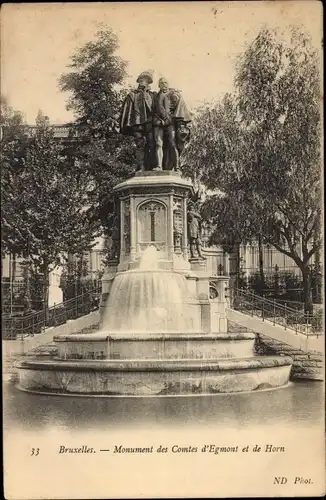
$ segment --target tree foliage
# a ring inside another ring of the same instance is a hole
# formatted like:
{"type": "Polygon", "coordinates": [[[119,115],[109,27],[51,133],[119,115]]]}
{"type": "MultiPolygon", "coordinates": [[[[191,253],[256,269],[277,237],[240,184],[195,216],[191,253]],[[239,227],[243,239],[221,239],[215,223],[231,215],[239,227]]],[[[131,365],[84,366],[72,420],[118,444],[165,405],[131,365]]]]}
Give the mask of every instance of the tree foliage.
{"type": "Polygon", "coordinates": [[[102,28],[96,33],[95,40],[89,41],[72,55],[69,67],[70,71],[62,75],[59,81],[60,90],[71,92],[68,100],[67,109],[72,110],[77,118],[78,123],[87,127],[87,131],[95,135],[106,136],[105,132],[109,132],[114,124],[114,118],[119,112],[121,100],[121,90],[117,90],[117,85],[121,85],[126,75],[126,67],[127,63],[115,54],[119,46],[117,36],[109,29],[102,28]]]}
{"type": "Polygon", "coordinates": [[[110,29],[104,26],[96,34],[94,39],[78,49],[71,59],[70,71],[62,75],[59,83],[61,90],[70,92],[70,97],[68,101],[68,108],[74,111],[78,126],[79,135],[82,139],[76,148],[75,155],[81,168],[89,177],[93,190],[91,211],[93,218],[101,221],[104,233],[109,233],[114,216],[115,207],[113,197],[113,187],[119,182],[127,178],[135,169],[135,148],[132,140],[119,134],[118,125],[118,119],[123,99],[126,93],[122,85],[126,76],[126,69],[127,63],[115,54],[119,46],[117,37],[110,29]]]}
{"type": "Polygon", "coordinates": [[[216,225],[213,239],[235,238],[243,243],[255,237],[259,237],[293,259],[302,272],[305,289],[306,310],[311,310],[311,297],[309,260],[320,248],[321,189],[320,178],[320,139],[321,135],[320,112],[321,93],[320,82],[320,64],[317,51],[313,49],[306,35],[292,28],[287,34],[288,39],[283,39],[275,32],[264,28],[239,58],[236,70],[234,95],[227,95],[214,109],[204,108],[196,119],[191,143],[185,154],[184,172],[198,178],[212,190],[220,190],[224,193],[216,207],[216,196],[206,201],[205,211],[210,207],[215,216],[216,225]],[[238,217],[236,224],[233,217],[238,217]]]}
{"type": "Polygon", "coordinates": [[[21,175],[25,168],[25,158],[28,139],[22,114],[12,109],[8,104],[5,98],[1,96],[1,149],[0,153],[1,157],[1,210],[2,232],[2,256],[8,253],[20,253],[23,236],[14,222],[17,216],[15,204],[16,202],[16,196],[19,192],[21,181],[21,175]]]}
{"type": "Polygon", "coordinates": [[[51,127],[46,118],[39,113],[37,120],[35,135],[31,138],[31,142],[26,155],[26,177],[22,194],[20,198],[21,208],[28,217],[29,228],[33,236],[31,241],[26,238],[30,249],[28,253],[34,256],[35,262],[40,261],[55,264],[61,253],[66,252],[82,253],[90,247],[98,229],[97,224],[88,217],[89,195],[89,181],[84,172],[70,166],[64,154],[61,146],[55,141],[51,127]]]}
{"type": "Polygon", "coordinates": [[[83,172],[71,168],[63,152],[62,146],[53,138],[53,131],[46,117],[39,113],[36,122],[36,127],[33,135],[26,138],[24,154],[20,161],[14,156],[12,161],[7,161],[3,167],[4,177],[10,180],[3,186],[6,193],[5,202],[2,206],[2,216],[4,228],[3,240],[6,251],[18,254],[28,259],[28,264],[44,276],[44,294],[48,294],[48,273],[60,263],[63,255],[68,252],[81,253],[90,248],[99,228],[98,223],[90,218],[88,213],[89,199],[89,179],[83,172]]]}

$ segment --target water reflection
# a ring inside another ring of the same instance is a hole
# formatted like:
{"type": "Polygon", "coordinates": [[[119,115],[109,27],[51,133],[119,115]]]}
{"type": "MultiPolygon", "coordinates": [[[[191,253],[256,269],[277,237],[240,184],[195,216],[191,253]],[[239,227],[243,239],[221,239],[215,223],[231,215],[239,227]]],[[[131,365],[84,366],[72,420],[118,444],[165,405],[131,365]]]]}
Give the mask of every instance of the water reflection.
{"type": "Polygon", "coordinates": [[[294,383],[283,389],[245,394],[197,397],[137,398],[89,398],[37,395],[22,392],[8,382],[4,387],[4,428],[12,430],[16,428],[35,430],[43,430],[47,427],[68,430],[79,430],[126,427],[162,427],[192,425],[209,427],[214,426],[229,428],[248,428],[278,424],[289,426],[305,422],[311,426],[321,423],[323,416],[323,386],[319,381],[294,383]]]}

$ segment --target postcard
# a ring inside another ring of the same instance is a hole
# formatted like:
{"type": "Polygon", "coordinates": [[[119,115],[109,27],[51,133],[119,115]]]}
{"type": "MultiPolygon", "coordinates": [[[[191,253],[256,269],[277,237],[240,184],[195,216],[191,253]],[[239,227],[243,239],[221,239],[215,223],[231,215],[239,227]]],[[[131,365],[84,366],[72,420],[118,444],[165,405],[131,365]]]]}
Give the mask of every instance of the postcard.
{"type": "Polygon", "coordinates": [[[286,1],[54,3],[3,4],[1,14],[1,170],[3,399],[4,411],[4,487],[7,500],[150,498],[316,497],[325,495],[324,386],[323,224],[322,7],[319,1],[286,1]]]}

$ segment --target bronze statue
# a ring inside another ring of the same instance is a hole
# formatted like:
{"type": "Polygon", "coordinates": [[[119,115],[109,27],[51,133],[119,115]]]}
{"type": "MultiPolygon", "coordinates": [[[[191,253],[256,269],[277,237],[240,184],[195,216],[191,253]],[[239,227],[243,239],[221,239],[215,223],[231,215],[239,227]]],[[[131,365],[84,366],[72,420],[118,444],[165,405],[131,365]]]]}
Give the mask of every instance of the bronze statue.
{"type": "Polygon", "coordinates": [[[119,259],[120,247],[120,236],[119,219],[118,215],[115,215],[112,224],[110,232],[109,254],[110,261],[111,260],[115,260],[119,259]]]}
{"type": "Polygon", "coordinates": [[[127,96],[124,102],[120,119],[120,132],[125,135],[134,137],[136,144],[136,153],[138,168],[140,170],[148,170],[152,169],[155,162],[154,156],[153,123],[153,114],[154,94],[150,89],[149,85],[153,82],[152,74],[148,71],[144,71],[137,77],[138,88],[130,92],[127,96]]]}
{"type": "Polygon", "coordinates": [[[137,77],[138,88],[129,92],[123,104],[120,120],[120,130],[121,134],[134,137],[136,145],[137,170],[179,170],[179,157],[183,150],[185,143],[189,140],[190,132],[188,125],[191,121],[191,117],[179,90],[169,88],[166,78],[159,78],[159,92],[151,92],[150,85],[153,81],[151,72],[145,70],[137,77]]]}
{"type": "Polygon", "coordinates": [[[196,210],[194,204],[190,203],[188,207],[188,235],[190,247],[190,258],[196,258],[195,251],[196,251],[198,257],[202,259],[206,258],[202,255],[201,232],[201,226],[202,218],[196,210]]]}
{"type": "Polygon", "coordinates": [[[154,116],[153,120],[156,155],[156,170],[179,170],[179,157],[183,149],[185,143],[189,138],[189,130],[186,125],[192,120],[180,92],[169,87],[167,80],[164,78],[160,78],[159,83],[159,92],[154,95],[154,116]]]}

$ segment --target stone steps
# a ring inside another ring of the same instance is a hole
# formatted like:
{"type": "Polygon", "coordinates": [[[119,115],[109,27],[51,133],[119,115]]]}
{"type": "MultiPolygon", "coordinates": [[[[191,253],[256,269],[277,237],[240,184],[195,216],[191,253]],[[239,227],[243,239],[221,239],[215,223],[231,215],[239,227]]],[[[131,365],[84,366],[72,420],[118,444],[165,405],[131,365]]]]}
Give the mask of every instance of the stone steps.
{"type": "MultiPolygon", "coordinates": [[[[57,353],[57,348],[56,344],[52,341],[37,345],[26,353],[22,355],[23,354],[3,355],[3,373],[7,376],[14,377],[16,373],[15,363],[20,360],[26,358],[28,359],[32,357],[42,359],[44,359],[55,356],[57,353]]],[[[94,332],[98,330],[98,324],[93,326],[84,328],[78,334],[86,334],[94,332]]]]}
{"type": "Polygon", "coordinates": [[[299,332],[292,331],[288,328],[286,329],[279,325],[273,323],[254,316],[249,316],[232,309],[228,309],[228,323],[232,317],[232,328],[236,329],[239,325],[252,328],[256,333],[255,351],[257,355],[264,356],[272,355],[289,356],[293,359],[293,363],[291,373],[291,379],[298,379],[324,380],[324,355],[323,338],[310,335],[306,335],[299,332]]]}

